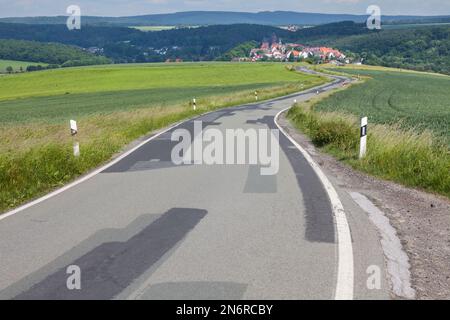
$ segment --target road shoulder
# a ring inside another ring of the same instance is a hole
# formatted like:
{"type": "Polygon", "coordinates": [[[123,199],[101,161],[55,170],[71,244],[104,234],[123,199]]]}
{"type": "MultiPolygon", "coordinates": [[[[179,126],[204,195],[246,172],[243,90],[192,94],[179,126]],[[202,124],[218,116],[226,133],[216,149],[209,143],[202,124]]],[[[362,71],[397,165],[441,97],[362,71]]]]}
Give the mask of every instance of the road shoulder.
{"type": "MultiPolygon", "coordinates": [[[[418,299],[449,299],[450,285],[450,271],[447,266],[450,256],[450,220],[448,215],[450,211],[450,202],[446,198],[407,188],[394,183],[381,180],[356,171],[328,155],[322,153],[315,148],[307,137],[296,130],[282,114],[280,118],[280,125],[303,147],[308,151],[337,188],[342,198],[348,214],[355,246],[355,267],[356,275],[355,282],[356,286],[361,285],[363,269],[358,271],[358,261],[365,264],[364,251],[370,248],[359,247],[358,237],[369,237],[371,232],[361,234],[361,227],[367,226],[368,214],[362,210],[362,214],[358,213],[359,207],[353,200],[350,194],[355,191],[367,198],[388,218],[390,223],[395,229],[402,246],[409,259],[412,286],[418,299]],[[352,210],[347,209],[349,205],[354,206],[352,210]],[[360,258],[357,252],[363,253],[360,258]],[[358,226],[357,221],[364,224],[358,226]],[[357,278],[358,273],[361,277],[357,278]]],[[[391,297],[399,299],[408,298],[394,293],[392,279],[389,279],[391,291],[391,297]]],[[[385,263],[388,264],[389,260],[385,253],[385,263]]],[[[370,221],[371,229],[375,227],[370,221]]],[[[381,234],[378,230],[380,243],[381,234]]]]}

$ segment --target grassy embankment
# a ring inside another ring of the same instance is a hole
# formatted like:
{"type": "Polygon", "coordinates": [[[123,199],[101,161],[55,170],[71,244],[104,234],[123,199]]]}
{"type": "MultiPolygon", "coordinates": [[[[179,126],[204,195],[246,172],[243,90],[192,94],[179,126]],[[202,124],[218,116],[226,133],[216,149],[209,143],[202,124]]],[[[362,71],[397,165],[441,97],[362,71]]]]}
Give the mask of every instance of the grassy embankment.
{"type": "Polygon", "coordinates": [[[338,69],[353,74],[360,74],[365,78],[365,82],[295,106],[287,115],[297,127],[310,136],[315,144],[355,168],[375,176],[401,183],[407,186],[418,188],[450,197],[450,90],[450,77],[437,75],[372,68],[362,69],[338,69]],[[358,160],[359,146],[359,119],[363,116],[369,116],[368,152],[366,159],[358,160]]]}
{"type": "Polygon", "coordinates": [[[260,99],[267,99],[298,91],[302,85],[306,88],[322,84],[325,79],[288,71],[283,64],[247,64],[211,63],[210,64],[142,65],[106,66],[62,69],[0,77],[0,211],[5,211],[58,187],[108,160],[130,142],[148,133],[178,121],[215,109],[254,101],[254,91],[258,89],[260,99]],[[79,132],[77,138],[81,146],[81,156],[77,158],[72,157],[72,139],[69,134],[68,123],[70,119],[78,120],[79,132]],[[194,112],[190,103],[195,96],[199,108],[194,112]]]}

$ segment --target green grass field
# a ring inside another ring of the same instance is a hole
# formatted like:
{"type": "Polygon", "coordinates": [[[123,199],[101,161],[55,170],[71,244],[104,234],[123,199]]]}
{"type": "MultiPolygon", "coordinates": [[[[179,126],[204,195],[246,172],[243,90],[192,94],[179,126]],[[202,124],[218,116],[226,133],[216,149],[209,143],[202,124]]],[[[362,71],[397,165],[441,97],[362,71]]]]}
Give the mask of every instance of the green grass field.
{"type": "Polygon", "coordinates": [[[25,122],[33,120],[54,121],[98,113],[104,113],[157,106],[169,106],[184,102],[188,103],[192,98],[202,98],[214,95],[228,95],[234,92],[253,90],[302,82],[307,86],[315,78],[287,71],[283,64],[231,64],[223,63],[191,64],[187,63],[178,65],[153,64],[75,68],[52,70],[41,72],[8,76],[0,79],[0,123],[17,122],[25,122]]]}
{"type": "Polygon", "coordinates": [[[339,92],[320,102],[315,107],[316,111],[329,111],[348,112],[357,116],[368,116],[371,123],[388,124],[400,123],[405,128],[412,128],[418,131],[428,129],[450,142],[450,77],[437,75],[408,72],[402,72],[373,70],[338,69],[337,71],[368,76],[372,78],[363,84],[351,87],[350,89],[339,92]]]}
{"type": "Polygon", "coordinates": [[[44,63],[40,63],[21,61],[5,60],[1,60],[0,58],[0,73],[6,73],[6,69],[9,65],[10,66],[13,68],[14,72],[16,72],[20,71],[20,68],[21,66],[24,72],[28,66],[33,65],[40,65],[44,66],[48,65],[44,63]]]}

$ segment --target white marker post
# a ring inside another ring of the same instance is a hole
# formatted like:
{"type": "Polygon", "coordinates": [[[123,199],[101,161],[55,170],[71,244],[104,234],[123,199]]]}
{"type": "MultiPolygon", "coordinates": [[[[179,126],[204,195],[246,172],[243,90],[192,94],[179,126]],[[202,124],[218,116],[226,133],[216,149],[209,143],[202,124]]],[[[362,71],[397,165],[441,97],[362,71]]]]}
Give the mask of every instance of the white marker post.
{"type": "MultiPolygon", "coordinates": [[[[72,139],[74,140],[74,138],[77,134],[78,133],[77,122],[74,120],[70,120],[70,128],[72,139]]],[[[79,142],[76,141],[73,141],[73,153],[75,157],[81,156],[80,155],[80,149],[79,142]]]]}
{"type": "Polygon", "coordinates": [[[196,100],[194,97],[193,102],[193,110],[196,111],[197,107],[196,100]]]}
{"type": "Polygon", "coordinates": [[[362,159],[365,157],[367,150],[367,133],[368,123],[368,119],[369,118],[365,117],[361,119],[361,125],[360,138],[361,136],[360,145],[360,153],[359,158],[362,159]]]}
{"type": "Polygon", "coordinates": [[[77,122],[74,120],[70,120],[70,125],[71,135],[74,136],[78,133],[77,122]]]}
{"type": "Polygon", "coordinates": [[[73,148],[73,152],[75,157],[79,157],[80,155],[80,149],[79,142],[74,142],[73,148]]]}
{"type": "Polygon", "coordinates": [[[255,100],[258,101],[258,91],[255,91],[255,100]]]}

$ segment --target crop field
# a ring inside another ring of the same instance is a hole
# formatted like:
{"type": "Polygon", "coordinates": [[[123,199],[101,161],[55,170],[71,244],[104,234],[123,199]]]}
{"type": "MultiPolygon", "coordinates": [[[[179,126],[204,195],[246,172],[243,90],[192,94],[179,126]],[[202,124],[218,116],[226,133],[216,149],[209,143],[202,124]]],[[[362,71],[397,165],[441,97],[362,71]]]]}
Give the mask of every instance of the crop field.
{"type": "Polygon", "coordinates": [[[289,117],[296,127],[309,136],[314,144],[354,168],[383,179],[397,182],[407,186],[450,197],[450,77],[437,74],[413,72],[380,67],[358,66],[349,67],[330,70],[363,76],[365,81],[298,105],[289,111],[289,117]],[[359,123],[362,116],[369,116],[368,149],[365,158],[359,160],[359,123]]]}
{"type": "Polygon", "coordinates": [[[351,113],[357,116],[368,116],[371,123],[386,124],[400,124],[401,127],[414,129],[421,133],[424,129],[430,130],[450,143],[450,77],[445,76],[412,72],[400,72],[372,69],[361,70],[344,68],[346,69],[333,69],[337,71],[368,76],[372,78],[363,84],[354,86],[346,90],[341,91],[318,103],[314,108],[318,111],[334,111],[351,113]]]}
{"type": "Polygon", "coordinates": [[[224,63],[188,64],[173,65],[165,64],[154,64],[123,66],[109,66],[62,69],[7,76],[0,79],[0,123],[38,121],[57,121],[74,117],[157,106],[169,106],[183,102],[187,103],[194,98],[202,98],[214,95],[229,95],[236,92],[260,89],[277,86],[302,83],[306,86],[321,82],[318,78],[287,71],[282,64],[228,64],[224,63]]]}
{"type": "Polygon", "coordinates": [[[23,70],[26,70],[27,66],[34,65],[40,65],[44,66],[48,65],[44,63],[40,63],[21,61],[5,60],[1,60],[0,58],[0,73],[4,73],[6,72],[6,68],[10,66],[13,68],[14,72],[16,72],[20,70],[20,68],[21,66],[23,70]]]}

